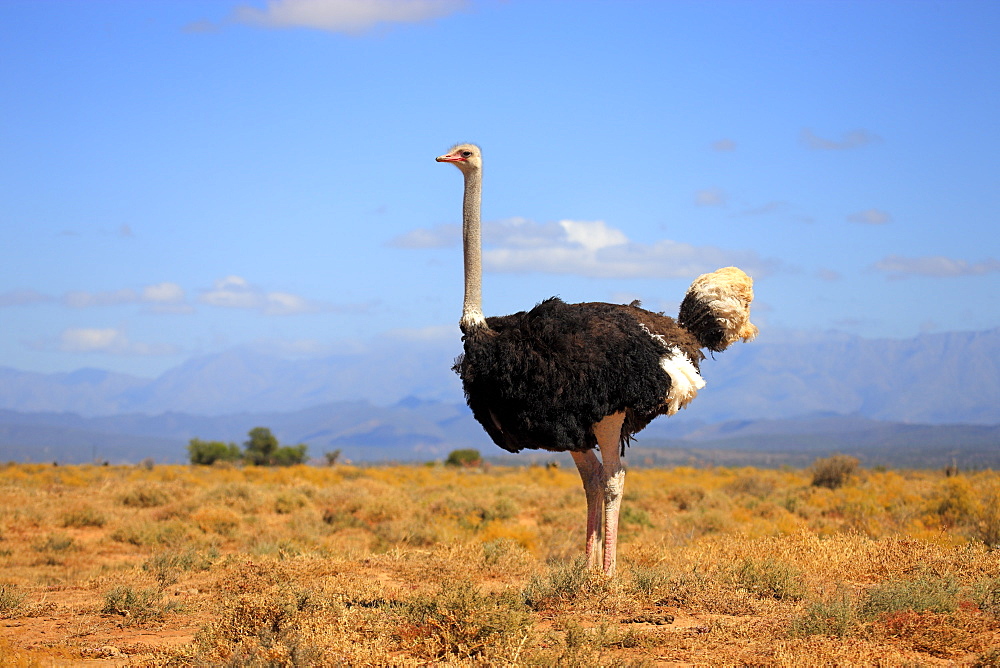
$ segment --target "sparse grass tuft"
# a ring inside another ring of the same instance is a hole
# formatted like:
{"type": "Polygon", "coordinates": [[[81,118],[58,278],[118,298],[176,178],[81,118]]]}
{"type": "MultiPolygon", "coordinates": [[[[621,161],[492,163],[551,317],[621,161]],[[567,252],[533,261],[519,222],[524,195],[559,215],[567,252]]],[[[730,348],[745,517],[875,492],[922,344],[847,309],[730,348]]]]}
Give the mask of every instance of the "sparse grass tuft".
{"type": "Polygon", "coordinates": [[[72,537],[62,533],[51,533],[43,540],[36,543],[33,547],[35,551],[42,552],[64,552],[74,548],[76,542],[72,537]]]}
{"type": "Polygon", "coordinates": [[[632,587],[643,596],[650,597],[658,594],[667,588],[671,580],[670,575],[662,569],[653,567],[643,566],[632,566],[630,573],[632,587]]]}
{"type": "Polygon", "coordinates": [[[866,596],[859,606],[859,614],[866,619],[873,619],[881,615],[906,611],[919,612],[949,613],[955,611],[958,605],[959,588],[952,578],[922,577],[912,580],[888,581],[878,585],[867,592],[866,596]]]}
{"type": "Polygon", "coordinates": [[[793,637],[816,635],[842,637],[848,635],[854,631],[857,623],[857,616],[855,602],[849,592],[844,587],[838,587],[835,593],[828,598],[814,602],[807,606],[803,614],[792,621],[790,632],[793,637]]]}
{"type": "Polygon", "coordinates": [[[150,508],[165,505],[170,501],[170,497],[164,489],[157,485],[147,483],[145,484],[140,484],[122,494],[119,498],[121,504],[128,507],[139,508],[150,508]]]}
{"type": "Polygon", "coordinates": [[[141,624],[162,617],[163,611],[158,605],[161,598],[160,593],[154,589],[137,589],[127,586],[117,586],[105,593],[104,605],[101,610],[102,614],[119,615],[126,619],[122,622],[126,625],[141,624]]]}
{"type": "Polygon", "coordinates": [[[62,526],[69,528],[102,527],[107,523],[107,519],[106,515],[90,506],[80,506],[80,507],[70,510],[63,514],[62,519],[62,526]]]}
{"type": "Polygon", "coordinates": [[[208,554],[202,554],[190,547],[185,549],[170,549],[162,551],[151,557],[142,565],[143,570],[152,573],[162,588],[177,582],[181,573],[187,571],[205,571],[210,569],[213,562],[219,557],[217,549],[211,549],[208,554]]]}
{"type": "Polygon", "coordinates": [[[523,601],[534,610],[551,608],[574,600],[605,584],[598,575],[588,569],[585,559],[581,557],[569,563],[550,565],[545,574],[533,576],[523,592],[523,601]]]}
{"type": "Polygon", "coordinates": [[[802,574],[797,568],[771,557],[763,559],[744,558],[732,571],[731,577],[735,585],[749,591],[760,598],[771,598],[779,600],[798,600],[803,598],[805,591],[802,582],[802,574]]]}
{"type": "Polygon", "coordinates": [[[470,581],[444,582],[436,593],[417,597],[406,604],[403,613],[403,624],[399,633],[404,643],[416,647],[421,655],[434,660],[449,658],[465,659],[481,657],[499,661],[504,656],[510,657],[519,644],[531,631],[533,624],[528,610],[519,596],[511,591],[495,594],[482,594],[470,581]]]}
{"type": "Polygon", "coordinates": [[[20,607],[27,596],[20,592],[16,586],[11,584],[0,584],[0,618],[4,618],[11,617],[20,607]]]}

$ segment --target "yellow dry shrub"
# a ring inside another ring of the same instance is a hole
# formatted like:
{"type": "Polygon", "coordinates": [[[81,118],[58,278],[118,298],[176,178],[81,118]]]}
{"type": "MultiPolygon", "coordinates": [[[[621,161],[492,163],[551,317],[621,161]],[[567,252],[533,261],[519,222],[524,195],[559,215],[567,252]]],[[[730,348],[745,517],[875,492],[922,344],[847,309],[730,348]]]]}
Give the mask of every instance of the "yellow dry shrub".
{"type": "Polygon", "coordinates": [[[198,509],[191,515],[191,519],[204,533],[212,533],[227,537],[233,537],[240,527],[242,522],[241,517],[231,509],[217,506],[209,506],[198,509]]]}
{"type": "Polygon", "coordinates": [[[963,476],[956,476],[943,479],[931,497],[929,504],[929,510],[940,518],[941,523],[945,526],[949,527],[973,524],[980,511],[980,506],[976,491],[967,477],[963,476]]]}
{"type": "Polygon", "coordinates": [[[538,534],[536,530],[529,526],[495,522],[490,522],[478,532],[478,538],[480,542],[486,543],[500,539],[509,539],[537,557],[537,546],[538,534]]]}

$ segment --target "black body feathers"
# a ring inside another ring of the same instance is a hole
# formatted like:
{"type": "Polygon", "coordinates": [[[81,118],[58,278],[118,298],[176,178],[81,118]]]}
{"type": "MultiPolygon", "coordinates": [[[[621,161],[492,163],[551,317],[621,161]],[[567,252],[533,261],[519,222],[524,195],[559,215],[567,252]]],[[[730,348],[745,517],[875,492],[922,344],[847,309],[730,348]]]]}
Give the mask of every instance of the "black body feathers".
{"type": "Polygon", "coordinates": [[[497,445],[513,453],[527,448],[557,451],[584,451],[597,446],[591,427],[609,414],[626,411],[622,443],[667,409],[663,406],[672,384],[660,361],[673,347],[682,351],[696,367],[703,357],[697,340],[670,318],[635,307],[600,303],[568,304],[552,297],[526,312],[487,319],[487,327],[472,327],[464,335],[464,354],[457,359],[454,368],[461,377],[467,401],[475,417],[497,445]]]}

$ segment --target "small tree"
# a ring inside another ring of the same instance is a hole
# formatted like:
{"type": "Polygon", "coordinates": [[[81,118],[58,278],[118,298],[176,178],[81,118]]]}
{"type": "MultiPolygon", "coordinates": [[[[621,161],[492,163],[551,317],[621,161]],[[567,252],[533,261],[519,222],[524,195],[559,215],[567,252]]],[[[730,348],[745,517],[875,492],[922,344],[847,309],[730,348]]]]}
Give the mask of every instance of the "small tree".
{"type": "Polygon", "coordinates": [[[328,466],[335,466],[342,453],[341,449],[339,448],[333,451],[329,451],[324,453],[324,457],[328,466]]]}
{"type": "Polygon", "coordinates": [[[267,427],[255,427],[248,432],[249,439],[244,444],[244,458],[248,464],[257,465],[272,465],[275,454],[279,447],[278,440],[267,427]]]}
{"type": "Polygon", "coordinates": [[[449,466],[464,467],[468,468],[480,465],[483,462],[479,451],[475,449],[460,449],[450,452],[444,464],[449,466]]]}
{"type": "Polygon", "coordinates": [[[307,444],[299,444],[294,446],[282,446],[277,448],[272,456],[271,464],[278,466],[289,466],[304,463],[306,460],[307,444]]]}
{"type": "Polygon", "coordinates": [[[307,444],[301,444],[290,446],[281,446],[276,438],[267,427],[256,427],[248,432],[249,439],[244,443],[244,451],[243,458],[249,464],[261,466],[287,466],[304,463],[307,458],[307,444]]]}
{"type": "Polygon", "coordinates": [[[205,441],[198,438],[192,438],[187,447],[191,464],[199,465],[211,465],[218,461],[235,461],[241,459],[241,454],[237,445],[233,443],[226,443],[219,441],[205,441]]]}

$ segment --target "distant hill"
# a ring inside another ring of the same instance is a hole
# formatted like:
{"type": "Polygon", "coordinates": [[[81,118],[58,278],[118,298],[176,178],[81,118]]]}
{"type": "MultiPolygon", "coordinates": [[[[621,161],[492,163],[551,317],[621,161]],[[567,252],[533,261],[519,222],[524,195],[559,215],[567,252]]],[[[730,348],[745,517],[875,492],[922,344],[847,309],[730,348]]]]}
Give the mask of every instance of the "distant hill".
{"type": "Polygon", "coordinates": [[[771,418],[779,419],[819,412],[855,414],[878,420],[932,424],[958,423],[979,424],[1000,424],[1000,328],[986,331],[931,334],[903,340],[870,340],[846,335],[821,342],[755,343],[734,347],[703,366],[712,391],[699,394],[697,410],[710,421],[771,418]]]}
{"type": "MultiPolygon", "coordinates": [[[[833,334],[821,340],[768,342],[766,333],[752,344],[738,345],[702,364],[708,385],[682,416],[687,420],[715,423],[733,420],[785,419],[822,412],[860,416],[880,421],[928,424],[1000,424],[1000,329],[984,331],[930,334],[904,340],[870,339],[833,334]]],[[[0,408],[23,412],[70,412],[89,417],[137,413],[152,415],[173,412],[210,416],[268,412],[293,412],[335,402],[362,401],[385,407],[410,396],[444,404],[462,401],[460,386],[450,367],[461,342],[380,342],[361,353],[306,360],[284,360],[241,349],[192,359],[152,380],[92,369],[60,374],[41,374],[0,367],[0,408]]]]}
{"type": "MultiPolygon", "coordinates": [[[[0,460],[82,462],[91,461],[136,462],[149,456],[160,462],[186,462],[186,443],[193,437],[242,443],[251,427],[268,426],[285,444],[308,443],[312,457],[340,448],[345,458],[357,461],[406,461],[439,459],[456,448],[477,447],[488,457],[504,457],[470,416],[450,364],[461,343],[382,342],[362,353],[307,360],[284,360],[243,349],[195,358],[151,380],[94,369],[47,375],[0,367],[0,460]]],[[[691,406],[675,417],[653,421],[633,446],[630,462],[805,465],[817,456],[836,451],[857,454],[865,463],[899,466],[944,466],[954,457],[964,466],[1000,468],[1000,329],[927,335],[905,340],[868,340],[842,334],[823,339],[767,343],[766,335],[749,345],[739,345],[702,364],[707,384],[691,406]]],[[[553,457],[546,453],[526,453],[514,461],[536,461],[553,457]]]]}
{"type": "MultiPolygon", "coordinates": [[[[514,465],[559,460],[571,467],[570,457],[541,451],[508,455],[491,443],[464,405],[407,399],[385,408],[362,401],[332,403],[292,412],[243,413],[209,417],[177,413],[149,416],[138,414],[87,418],[67,413],[24,413],[0,410],[0,461],[82,463],[96,460],[132,464],[148,457],[163,464],[187,462],[186,446],[191,437],[241,443],[254,426],[268,426],[283,444],[307,443],[311,457],[322,458],[323,453],[340,449],[344,458],[355,462],[422,461],[441,460],[453,449],[476,448],[489,459],[514,465]]],[[[856,416],[821,415],[790,420],[737,421],[717,424],[660,419],[639,435],[626,456],[630,466],[703,465],[806,466],[817,458],[837,452],[858,456],[865,466],[882,465],[897,468],[941,468],[953,462],[964,468],[1000,468],[1000,426],[964,425],[918,425],[882,422],[856,416]]]]}

